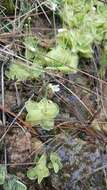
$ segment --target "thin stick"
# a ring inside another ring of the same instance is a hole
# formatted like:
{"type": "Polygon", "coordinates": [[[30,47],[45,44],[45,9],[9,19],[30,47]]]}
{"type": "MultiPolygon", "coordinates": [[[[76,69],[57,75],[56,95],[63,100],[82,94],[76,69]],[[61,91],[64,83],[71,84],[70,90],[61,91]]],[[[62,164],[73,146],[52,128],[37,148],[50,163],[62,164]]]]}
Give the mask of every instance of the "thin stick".
{"type": "MultiPolygon", "coordinates": [[[[2,90],[1,88],[2,94],[2,106],[4,109],[4,103],[5,105],[4,100],[4,66],[5,62],[2,63],[1,72],[1,86],[2,90]]],[[[7,161],[7,150],[5,142],[4,143],[4,158],[5,162],[6,174],[7,172],[7,165],[6,167],[7,161]]],[[[5,113],[3,109],[2,114],[2,118],[3,124],[4,130],[5,128],[6,121],[5,118],[5,113]]],[[[7,130],[5,130],[5,131],[6,131],[7,130]]]]}

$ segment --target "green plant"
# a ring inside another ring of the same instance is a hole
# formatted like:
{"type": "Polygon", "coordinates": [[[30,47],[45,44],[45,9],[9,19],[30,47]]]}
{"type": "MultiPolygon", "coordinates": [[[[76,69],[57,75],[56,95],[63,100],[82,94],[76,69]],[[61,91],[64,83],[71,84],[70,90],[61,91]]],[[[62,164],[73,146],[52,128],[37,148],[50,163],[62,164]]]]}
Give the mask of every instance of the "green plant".
{"type": "Polygon", "coordinates": [[[10,179],[6,180],[3,186],[4,190],[27,190],[27,187],[21,182],[15,177],[17,176],[13,177],[15,176],[12,176],[12,179],[10,179]]]}
{"type": "Polygon", "coordinates": [[[65,73],[69,73],[71,72],[75,73],[77,69],[78,63],[78,55],[74,53],[73,53],[68,49],[64,48],[59,45],[54,48],[48,53],[47,54],[45,59],[47,63],[47,65],[46,69],[50,69],[50,70],[52,69],[61,71],[65,73]]]}
{"type": "Polygon", "coordinates": [[[35,79],[39,77],[43,72],[43,69],[41,63],[40,65],[40,60],[41,60],[39,56],[38,57],[39,52],[38,43],[39,45],[39,40],[35,37],[32,36],[31,29],[31,25],[30,23],[31,19],[29,16],[28,21],[28,23],[26,27],[26,31],[28,34],[28,35],[24,37],[23,43],[25,46],[25,51],[24,55],[25,59],[26,60],[31,62],[31,66],[25,64],[24,62],[19,59],[13,59],[11,60],[9,70],[5,73],[8,78],[14,80],[21,81],[29,79],[35,79]]]}
{"type": "Polygon", "coordinates": [[[47,52],[42,48],[40,48],[39,44],[39,40],[31,36],[31,30],[28,23],[29,30],[28,28],[29,35],[24,38],[25,52],[25,59],[32,61],[33,68],[26,73],[26,67],[21,67],[20,65],[16,67],[10,64],[10,70],[7,76],[11,79],[24,80],[32,78],[32,77],[37,78],[44,72],[48,70],[55,70],[60,71],[63,73],[67,73],[76,72],[78,65],[79,61],[79,57],[90,58],[93,56],[93,47],[92,49],[93,44],[101,44],[107,40],[107,26],[106,22],[107,18],[107,4],[105,4],[96,0],[88,0],[90,1],[80,0],[75,1],[73,0],[55,0],[46,2],[51,4],[58,5],[59,14],[63,22],[63,27],[59,31],[56,41],[56,46],[47,52]],[[22,74],[20,78],[19,74],[19,69],[22,74]],[[32,74],[33,71],[33,76],[32,74]]]}
{"type": "Polygon", "coordinates": [[[21,0],[20,1],[20,15],[21,15],[28,12],[32,9],[31,4],[28,0],[25,1],[21,0]]]}
{"type": "Polygon", "coordinates": [[[101,41],[105,39],[105,34],[107,30],[106,20],[107,18],[107,5],[103,5],[105,4],[95,0],[86,1],[82,0],[72,1],[67,1],[65,0],[63,5],[63,9],[62,7],[60,13],[62,19],[64,23],[64,31],[58,34],[58,40],[59,44],[64,45],[67,47],[68,47],[74,52],[81,53],[83,57],[88,57],[92,56],[93,51],[92,48],[92,44],[95,43],[101,43],[101,41]]]}
{"type": "Polygon", "coordinates": [[[43,179],[44,178],[49,176],[49,170],[46,165],[46,156],[47,155],[43,154],[38,161],[35,167],[30,169],[29,171],[28,169],[27,176],[28,178],[32,180],[34,180],[38,179],[38,183],[40,184],[43,179]]]}
{"type": "Polygon", "coordinates": [[[40,124],[40,126],[46,130],[50,130],[53,129],[54,125],[54,118],[58,115],[59,111],[59,109],[58,105],[50,100],[49,100],[45,98],[44,98],[39,102],[30,101],[26,102],[26,108],[28,113],[26,117],[26,121],[30,122],[31,123],[36,125],[40,124]]]}
{"type": "Polygon", "coordinates": [[[26,67],[24,63],[23,65],[23,62],[19,60],[15,60],[15,59],[11,62],[10,66],[9,71],[5,71],[7,72],[5,73],[8,78],[14,80],[21,81],[29,79],[38,78],[42,73],[42,67],[37,65],[35,62],[32,66],[28,67],[27,68],[27,64],[26,67]]]}
{"type": "Polygon", "coordinates": [[[4,7],[5,7],[7,12],[9,13],[13,13],[15,9],[15,4],[14,6],[13,0],[3,0],[3,2],[1,2],[4,7]]]}
{"type": "Polygon", "coordinates": [[[4,165],[0,165],[0,185],[3,185],[5,183],[6,173],[6,167],[4,165]]]}
{"type": "Polygon", "coordinates": [[[21,181],[19,181],[17,177],[13,175],[14,176],[7,174],[6,167],[4,165],[0,165],[0,185],[3,185],[3,189],[6,190],[27,190],[26,184],[25,186],[21,181]]]}
{"type": "Polygon", "coordinates": [[[50,157],[50,161],[51,161],[49,165],[50,165],[50,168],[53,168],[55,173],[59,173],[58,172],[62,167],[61,159],[60,158],[56,152],[51,152],[50,157]]]}
{"type": "Polygon", "coordinates": [[[58,172],[62,167],[61,161],[57,153],[53,152],[51,152],[50,156],[50,160],[48,164],[47,163],[47,158],[46,154],[44,154],[39,158],[40,159],[36,161],[36,166],[33,168],[29,169],[27,173],[27,177],[31,180],[36,180],[37,178],[39,185],[42,181],[42,180],[50,175],[49,169],[51,168],[51,169],[53,168],[55,173],[59,173],[58,172]]]}

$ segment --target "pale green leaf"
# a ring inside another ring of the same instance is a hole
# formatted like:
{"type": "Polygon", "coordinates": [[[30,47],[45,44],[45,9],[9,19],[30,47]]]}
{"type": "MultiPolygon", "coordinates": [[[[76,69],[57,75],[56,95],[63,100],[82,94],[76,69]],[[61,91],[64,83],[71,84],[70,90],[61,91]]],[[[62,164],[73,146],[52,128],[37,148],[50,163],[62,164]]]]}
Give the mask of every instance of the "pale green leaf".
{"type": "Polygon", "coordinates": [[[49,119],[49,120],[54,118],[58,115],[59,111],[59,109],[58,105],[50,100],[49,100],[45,98],[43,98],[39,103],[39,107],[40,109],[43,114],[44,118],[49,119]]]}
{"type": "Polygon", "coordinates": [[[104,50],[102,53],[102,55],[100,59],[101,66],[102,65],[107,65],[107,50],[104,50]]]}
{"type": "Polygon", "coordinates": [[[58,172],[62,167],[61,159],[60,159],[59,155],[55,152],[51,152],[50,159],[51,162],[54,169],[54,172],[57,173],[58,173],[58,172]]]}
{"type": "Polygon", "coordinates": [[[45,120],[39,124],[41,125],[43,129],[48,130],[46,131],[53,129],[54,127],[54,120],[47,120],[45,121],[45,120]]]}
{"type": "Polygon", "coordinates": [[[28,60],[33,60],[35,56],[35,53],[28,49],[26,49],[25,52],[25,58],[28,60]]]}
{"type": "Polygon", "coordinates": [[[45,59],[46,59],[48,66],[50,65],[51,66],[57,66],[55,67],[60,66],[64,64],[65,64],[66,60],[65,52],[66,54],[66,52],[62,47],[58,46],[54,48],[47,54],[47,55],[45,59]]]}
{"type": "Polygon", "coordinates": [[[36,124],[36,125],[41,123],[41,121],[43,117],[43,115],[40,109],[37,110],[36,108],[35,110],[31,110],[31,112],[29,109],[27,116],[26,115],[26,120],[32,124],[36,124]]]}
{"type": "Polygon", "coordinates": [[[28,101],[27,103],[26,101],[26,109],[28,113],[26,117],[26,120],[31,123],[34,124],[40,124],[41,121],[43,117],[43,115],[39,106],[39,103],[37,102],[32,101],[28,101]]]}
{"type": "Polygon", "coordinates": [[[37,49],[37,45],[38,43],[37,39],[36,39],[32,36],[29,36],[25,37],[25,39],[24,44],[26,48],[26,49],[30,50],[30,51],[35,53],[37,49]]]}
{"type": "Polygon", "coordinates": [[[6,176],[6,167],[4,165],[0,165],[0,185],[4,184],[6,176]]]}
{"type": "Polygon", "coordinates": [[[43,154],[38,161],[35,168],[29,169],[31,170],[28,170],[27,174],[28,178],[32,180],[37,179],[39,184],[41,183],[43,179],[49,176],[49,170],[46,165],[46,156],[47,155],[43,154]]]}
{"type": "Polygon", "coordinates": [[[9,71],[6,72],[6,76],[10,79],[15,80],[15,79],[20,80],[25,80],[29,77],[29,73],[28,72],[24,66],[13,63],[10,65],[9,71]]]}
{"type": "Polygon", "coordinates": [[[4,190],[27,190],[26,184],[25,186],[22,182],[21,182],[15,177],[11,178],[13,179],[6,180],[6,181],[3,186],[4,190]]]}
{"type": "Polygon", "coordinates": [[[3,186],[4,190],[14,190],[15,188],[15,180],[13,179],[8,179],[10,180],[6,180],[3,186]]]}
{"type": "Polygon", "coordinates": [[[27,171],[27,176],[30,180],[34,180],[37,179],[36,168],[36,167],[32,168],[27,171]]]}
{"type": "Polygon", "coordinates": [[[50,100],[49,100],[45,98],[44,98],[39,102],[30,101],[26,102],[26,108],[28,113],[26,117],[26,120],[32,124],[36,124],[34,125],[40,124],[40,126],[47,130],[51,130],[54,126],[54,118],[58,115],[59,111],[59,109],[58,105],[50,100]]]}
{"type": "MultiPolygon", "coordinates": [[[[72,54],[70,50],[63,48],[60,46],[56,46],[58,47],[54,48],[47,54],[46,59],[48,66],[49,67],[46,67],[51,69],[51,67],[54,68],[56,68],[56,70],[61,70],[62,67],[63,68],[65,67],[66,69],[68,65],[69,66],[71,67],[68,69],[67,68],[67,73],[68,71],[71,72],[75,72],[77,68],[78,64],[78,55],[76,54],[72,54]]],[[[63,69],[62,70],[63,71],[63,69]]]]}
{"type": "Polygon", "coordinates": [[[36,64],[31,66],[32,67],[28,67],[24,64],[23,63],[23,62],[16,60],[14,60],[10,65],[9,71],[6,71],[5,75],[6,73],[6,75],[9,79],[21,81],[34,78],[38,78],[42,73],[42,67],[41,67],[37,65],[36,64]]]}
{"type": "Polygon", "coordinates": [[[74,73],[78,72],[77,71],[77,65],[76,67],[72,67],[72,64],[71,66],[69,66],[71,65],[67,66],[53,67],[46,67],[46,70],[50,70],[63,72],[64,74],[68,74],[73,72],[74,73]]]}
{"type": "Polygon", "coordinates": [[[16,188],[14,189],[19,190],[27,190],[27,187],[25,186],[26,185],[21,182],[22,181],[16,180],[15,185],[16,188]]]}
{"type": "Polygon", "coordinates": [[[55,174],[56,173],[58,173],[59,169],[60,169],[58,164],[55,162],[54,162],[53,166],[55,174]]]}

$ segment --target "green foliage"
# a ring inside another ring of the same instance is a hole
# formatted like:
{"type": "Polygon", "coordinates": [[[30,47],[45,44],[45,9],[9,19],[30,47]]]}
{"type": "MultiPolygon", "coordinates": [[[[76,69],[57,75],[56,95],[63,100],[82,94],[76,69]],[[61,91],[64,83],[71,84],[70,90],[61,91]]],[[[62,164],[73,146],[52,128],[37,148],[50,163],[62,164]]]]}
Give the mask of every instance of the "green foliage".
{"type": "Polygon", "coordinates": [[[55,173],[59,173],[58,172],[62,167],[61,159],[60,158],[56,152],[51,152],[50,156],[50,160],[55,173]]]}
{"type": "Polygon", "coordinates": [[[104,48],[103,48],[100,62],[102,66],[107,64],[107,48],[106,43],[104,48]]]}
{"type": "Polygon", "coordinates": [[[57,153],[53,152],[51,152],[50,156],[50,160],[48,164],[47,163],[47,158],[46,154],[43,154],[36,163],[36,166],[33,168],[29,169],[27,173],[27,177],[31,180],[36,180],[37,178],[39,185],[42,181],[42,180],[50,175],[49,169],[52,168],[54,169],[55,173],[59,173],[58,172],[62,167],[61,161],[57,153]]]}
{"type": "Polygon", "coordinates": [[[43,72],[43,68],[44,70],[44,71],[48,69],[53,70],[57,70],[63,72],[63,73],[76,72],[77,67],[78,63],[78,55],[75,53],[73,53],[68,49],[61,47],[60,45],[53,49],[45,55],[45,50],[44,52],[42,48],[38,48],[38,40],[31,36],[27,36],[24,40],[25,50],[25,58],[30,61],[32,62],[32,66],[27,67],[29,66],[26,65],[22,63],[24,62],[17,60],[13,60],[11,64],[10,65],[9,71],[6,71],[6,75],[9,79],[21,81],[34,78],[38,78],[43,72]],[[41,55],[42,53],[42,57],[41,55]],[[43,57],[44,55],[44,59],[43,57]],[[45,67],[46,65],[46,69],[45,67]]]}
{"type": "Polygon", "coordinates": [[[67,48],[67,47],[71,49],[72,52],[80,53],[83,57],[88,57],[86,58],[92,57],[93,52],[92,48],[92,44],[95,43],[101,43],[102,40],[106,40],[107,38],[106,34],[107,28],[107,22],[106,24],[107,16],[107,4],[105,4],[96,0],[91,0],[87,1],[81,0],[73,1],[75,0],[64,0],[63,2],[63,6],[61,6],[60,10],[60,14],[64,24],[62,31],[63,32],[59,32],[58,37],[58,44],[62,46],[67,48]]]}
{"type": "Polygon", "coordinates": [[[11,178],[13,179],[6,180],[3,186],[4,190],[27,190],[27,187],[15,177],[11,178]]]}
{"type": "Polygon", "coordinates": [[[25,55],[26,59],[31,60],[29,59],[34,58],[36,53],[37,53],[38,49],[37,44],[38,44],[38,40],[36,39],[32,36],[27,36],[26,38],[25,36],[24,43],[25,47],[26,47],[25,51],[25,55]]]}
{"type": "Polygon", "coordinates": [[[7,173],[5,165],[0,165],[0,185],[3,185],[3,189],[6,190],[27,190],[27,188],[23,183],[18,180],[16,176],[7,175],[7,173]]]}
{"type": "Polygon", "coordinates": [[[29,35],[24,38],[25,52],[25,58],[31,61],[33,66],[29,69],[25,67],[20,65],[20,64],[16,66],[12,63],[10,67],[10,70],[7,75],[11,79],[24,80],[28,79],[37,78],[41,75],[43,71],[51,70],[60,71],[63,73],[67,73],[76,72],[78,65],[79,60],[79,56],[86,58],[91,58],[93,55],[93,51],[92,47],[93,43],[99,44],[103,41],[107,41],[107,4],[105,4],[96,0],[91,0],[87,1],[83,0],[55,0],[49,1],[51,0],[47,1],[50,6],[53,6],[53,11],[57,5],[58,6],[58,10],[63,22],[63,28],[59,32],[56,39],[57,45],[48,52],[39,46],[39,40],[32,36],[31,35],[31,30],[29,30],[29,35]]]}
{"type": "Polygon", "coordinates": [[[49,176],[49,171],[46,165],[46,156],[44,153],[40,158],[38,162],[37,163],[36,167],[32,168],[29,170],[28,169],[27,176],[28,178],[32,180],[38,179],[38,183],[40,184],[43,179],[44,178],[49,176]]]}
{"type": "Polygon", "coordinates": [[[79,61],[78,55],[83,57],[86,58],[91,58],[93,55],[93,51],[92,47],[93,43],[98,44],[99,44],[103,41],[107,41],[107,33],[106,35],[107,27],[107,4],[105,4],[96,0],[91,0],[87,1],[83,0],[63,0],[59,1],[57,0],[55,1],[53,0],[52,3],[56,4],[56,7],[58,4],[60,17],[62,18],[63,24],[63,28],[59,30],[59,32],[57,36],[57,46],[53,48],[52,49],[52,50],[48,52],[45,59],[47,63],[47,65],[46,69],[63,71],[61,72],[66,73],[75,72],[77,68],[78,64],[78,59],[79,61]]]}
{"type": "Polygon", "coordinates": [[[19,60],[13,60],[11,64],[10,65],[9,71],[6,71],[6,75],[9,79],[21,81],[34,78],[36,79],[37,78],[42,74],[43,70],[41,65],[37,63],[38,59],[37,61],[33,61],[32,60],[36,55],[38,50],[37,47],[37,43],[38,43],[36,39],[35,38],[31,36],[27,36],[27,38],[26,36],[24,41],[25,49],[25,55],[26,59],[32,61],[32,64],[32,65],[28,67],[28,66],[21,61],[19,60]]]}
{"type": "Polygon", "coordinates": [[[100,62],[101,66],[99,70],[99,73],[101,78],[105,78],[106,71],[107,61],[107,50],[106,43],[103,49],[102,48],[102,53],[100,57],[100,62]]]}
{"type": "Polygon", "coordinates": [[[3,185],[5,181],[6,175],[6,167],[4,165],[0,165],[0,185],[3,185]]]}
{"type": "Polygon", "coordinates": [[[52,102],[52,101],[45,98],[44,98],[39,102],[30,101],[26,102],[26,108],[28,113],[26,117],[26,120],[31,123],[36,125],[39,124],[40,124],[41,127],[47,130],[49,130],[53,129],[54,125],[54,118],[58,115],[59,111],[59,108],[57,104],[52,102]]]}
{"type": "Polygon", "coordinates": [[[13,61],[10,66],[9,71],[6,71],[6,75],[9,79],[21,81],[28,79],[37,78],[42,74],[42,67],[38,66],[37,64],[33,64],[33,65],[28,67],[22,62],[18,60],[13,60],[13,61]]]}
{"type": "Polygon", "coordinates": [[[3,0],[2,6],[3,5],[5,7],[7,12],[9,13],[13,13],[15,9],[15,7],[13,1],[14,0],[3,0]]]}
{"type": "Polygon", "coordinates": [[[45,68],[48,69],[48,68],[62,71],[65,73],[68,72],[74,72],[72,73],[76,72],[77,67],[78,63],[78,55],[76,54],[70,53],[72,52],[68,49],[66,49],[60,46],[58,46],[54,48],[49,52],[48,53],[46,56],[45,60],[47,61],[47,65],[49,65],[45,68]],[[63,68],[68,68],[65,70],[63,70],[63,68]]]}
{"type": "Polygon", "coordinates": [[[22,15],[28,12],[32,9],[31,4],[28,0],[24,1],[25,0],[21,0],[20,3],[20,14],[22,15]]]}

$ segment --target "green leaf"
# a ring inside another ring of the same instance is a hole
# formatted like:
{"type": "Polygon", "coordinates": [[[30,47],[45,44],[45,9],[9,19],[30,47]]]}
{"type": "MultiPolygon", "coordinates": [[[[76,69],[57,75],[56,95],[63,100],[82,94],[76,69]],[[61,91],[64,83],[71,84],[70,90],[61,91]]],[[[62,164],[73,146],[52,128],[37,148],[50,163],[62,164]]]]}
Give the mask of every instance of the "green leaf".
{"type": "Polygon", "coordinates": [[[24,185],[26,184],[24,184],[18,180],[17,179],[15,183],[16,189],[17,190],[27,190],[27,187],[24,185]]]}
{"type": "Polygon", "coordinates": [[[92,44],[95,43],[101,43],[104,39],[106,34],[107,28],[107,4],[105,4],[101,2],[92,0],[93,1],[89,1],[77,0],[76,1],[70,0],[63,0],[63,5],[60,9],[61,16],[64,24],[64,28],[61,30],[62,32],[59,31],[58,38],[58,44],[62,46],[63,47],[68,48],[73,52],[82,54],[82,57],[88,58],[92,57],[92,52],[93,54],[92,48],[92,44]]]}
{"type": "Polygon", "coordinates": [[[55,67],[59,66],[63,66],[61,65],[65,64],[66,58],[65,57],[67,56],[64,55],[66,51],[61,47],[60,46],[56,46],[58,47],[54,48],[49,52],[48,53],[45,59],[46,59],[48,66],[50,65],[51,66],[57,66],[55,67]]]}
{"type": "MultiPolygon", "coordinates": [[[[47,54],[46,59],[48,66],[49,67],[46,67],[51,69],[51,67],[54,68],[56,68],[56,70],[61,70],[61,66],[63,68],[65,67],[66,69],[67,67],[67,65],[71,67],[67,70],[68,73],[68,71],[72,72],[76,72],[78,64],[78,55],[76,54],[72,54],[70,50],[68,49],[63,48],[60,46],[56,46],[58,47],[54,48],[47,54]]],[[[62,71],[64,70],[62,69],[62,71]]]]}
{"type": "Polygon", "coordinates": [[[107,50],[104,50],[102,53],[101,59],[100,62],[101,65],[107,65],[107,50]]]}
{"type": "Polygon", "coordinates": [[[36,124],[36,125],[40,124],[43,117],[43,115],[40,109],[39,108],[34,110],[33,109],[29,110],[27,116],[26,115],[26,120],[32,124],[36,124]]]}
{"type": "Polygon", "coordinates": [[[37,179],[38,179],[38,183],[40,184],[44,178],[45,178],[49,176],[49,170],[46,165],[46,156],[47,155],[43,154],[38,161],[36,167],[29,170],[28,169],[27,176],[28,178],[32,180],[37,179]]]}
{"type": "Polygon", "coordinates": [[[45,165],[43,166],[42,164],[40,165],[41,164],[37,165],[36,170],[37,177],[38,179],[38,183],[40,184],[44,178],[48,177],[49,175],[49,170],[45,165]]]}
{"type": "Polygon", "coordinates": [[[28,113],[26,117],[26,120],[32,124],[36,124],[34,125],[40,124],[40,126],[47,130],[51,130],[54,126],[54,118],[58,115],[59,111],[59,109],[58,105],[50,100],[49,100],[45,98],[44,98],[39,102],[30,101],[26,102],[26,108],[28,113]]]}
{"type": "Polygon", "coordinates": [[[16,60],[14,60],[11,64],[8,72],[7,70],[5,74],[6,74],[6,75],[9,79],[21,81],[34,78],[38,78],[42,73],[42,67],[38,66],[39,65],[34,64],[30,67],[28,67],[24,64],[23,63],[23,62],[16,60]]]}
{"type": "Polygon", "coordinates": [[[71,48],[75,49],[72,51],[76,53],[76,49],[74,48],[73,47],[76,45],[76,32],[73,30],[69,30],[65,28],[61,28],[60,30],[59,28],[59,32],[57,36],[58,44],[64,48],[68,48],[71,50],[73,49],[71,48]]]}
{"type": "Polygon", "coordinates": [[[60,158],[56,152],[52,152],[50,156],[50,160],[54,169],[54,172],[57,173],[58,173],[58,172],[62,167],[61,159],[60,158]]]}
{"type": "Polygon", "coordinates": [[[92,57],[92,51],[93,53],[92,48],[93,37],[92,34],[88,33],[89,32],[78,31],[77,46],[76,44],[78,52],[82,53],[84,56],[85,57],[92,57]]]}
{"type": "Polygon", "coordinates": [[[24,44],[26,48],[26,49],[30,50],[30,51],[35,53],[37,49],[37,47],[38,41],[32,36],[29,36],[25,37],[25,39],[24,44]]]}
{"type": "Polygon", "coordinates": [[[45,98],[43,98],[39,103],[39,108],[41,111],[44,117],[44,120],[46,118],[47,119],[51,119],[55,118],[58,114],[59,113],[59,109],[58,105],[50,100],[49,100],[45,98]]]}
{"type": "Polygon", "coordinates": [[[4,190],[14,190],[15,188],[14,189],[15,184],[14,186],[15,182],[14,179],[9,179],[8,181],[7,179],[3,186],[4,190]]]}
{"type": "Polygon", "coordinates": [[[27,187],[15,177],[14,177],[11,179],[6,180],[6,181],[3,186],[4,190],[27,190],[27,187]]]}
{"type": "Polygon", "coordinates": [[[3,185],[5,181],[6,175],[6,167],[4,165],[0,165],[0,185],[3,185]]]}
{"type": "Polygon", "coordinates": [[[33,180],[37,179],[36,167],[32,168],[27,171],[27,177],[31,180],[33,180]]]}
{"type": "Polygon", "coordinates": [[[9,71],[6,72],[6,76],[10,79],[15,80],[13,79],[21,80],[25,80],[29,77],[29,73],[28,72],[24,67],[24,66],[13,63],[10,65],[9,71]]]}
{"type": "Polygon", "coordinates": [[[25,50],[25,55],[26,59],[31,60],[34,58],[35,58],[35,56],[38,52],[38,40],[34,38],[36,37],[31,36],[26,36],[25,39],[24,44],[26,49],[25,50]]]}
{"type": "Polygon", "coordinates": [[[48,131],[54,128],[54,120],[49,120],[45,121],[45,120],[39,124],[42,126],[43,130],[44,129],[48,131]]]}
{"type": "Polygon", "coordinates": [[[29,101],[27,102],[26,103],[26,109],[28,113],[26,117],[26,120],[31,123],[34,124],[40,124],[40,122],[42,119],[43,115],[39,106],[39,103],[33,101],[29,101]]]}
{"type": "Polygon", "coordinates": [[[3,7],[5,7],[6,11],[8,11],[9,14],[14,13],[15,7],[14,2],[13,4],[13,0],[3,0],[5,1],[1,1],[3,7]]]}
{"type": "Polygon", "coordinates": [[[35,53],[28,49],[26,49],[25,52],[25,57],[27,60],[31,60],[32,61],[34,59],[35,55],[35,53]]]}

